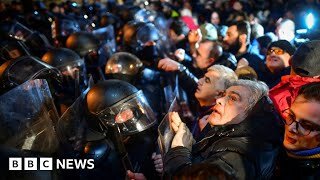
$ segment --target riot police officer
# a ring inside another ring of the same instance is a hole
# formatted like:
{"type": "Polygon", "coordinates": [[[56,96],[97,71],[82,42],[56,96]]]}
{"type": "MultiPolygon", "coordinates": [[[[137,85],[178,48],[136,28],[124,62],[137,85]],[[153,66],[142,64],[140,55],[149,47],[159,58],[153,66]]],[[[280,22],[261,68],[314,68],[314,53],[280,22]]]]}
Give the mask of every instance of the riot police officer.
{"type": "Polygon", "coordinates": [[[56,89],[56,95],[58,99],[60,105],[60,109],[61,115],[65,111],[68,106],[70,106],[87,87],[88,82],[87,81],[87,77],[85,65],[84,60],[78,54],[71,50],[66,48],[57,48],[49,51],[42,57],[42,61],[43,61],[52,66],[57,68],[62,73],[63,81],[59,89],[56,89]]]}
{"type": "Polygon", "coordinates": [[[124,179],[127,170],[130,170],[145,173],[147,176],[152,177],[152,170],[153,164],[151,160],[151,155],[154,150],[156,136],[153,128],[156,121],[155,117],[142,92],[129,83],[118,80],[107,80],[96,84],[87,92],[83,94],[66,112],[61,118],[58,123],[57,130],[58,134],[62,141],[63,146],[70,152],[78,153],[78,157],[84,157],[95,158],[95,171],[80,172],[79,175],[86,178],[93,177],[119,179],[124,179]]]}

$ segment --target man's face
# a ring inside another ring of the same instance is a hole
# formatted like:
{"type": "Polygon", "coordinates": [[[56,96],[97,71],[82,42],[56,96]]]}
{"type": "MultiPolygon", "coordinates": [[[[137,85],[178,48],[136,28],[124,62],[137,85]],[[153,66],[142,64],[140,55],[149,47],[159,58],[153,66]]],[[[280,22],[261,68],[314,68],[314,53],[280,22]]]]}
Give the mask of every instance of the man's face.
{"type": "Polygon", "coordinates": [[[225,49],[230,52],[234,54],[237,54],[241,46],[241,44],[239,40],[239,34],[235,25],[228,27],[228,29],[226,35],[223,40],[223,44],[225,49]]]}
{"type": "Polygon", "coordinates": [[[316,131],[308,131],[311,129],[317,129],[319,130],[320,126],[320,103],[315,101],[308,101],[302,96],[298,96],[292,105],[290,110],[288,111],[286,119],[286,123],[291,122],[293,123],[290,125],[285,125],[285,132],[283,144],[285,148],[292,151],[312,149],[320,146],[320,131],[315,130],[316,131]],[[298,126],[299,131],[296,129],[297,125],[295,121],[299,122],[298,126]]]}
{"type": "Polygon", "coordinates": [[[215,25],[218,25],[220,23],[220,19],[218,13],[217,12],[213,12],[211,16],[211,23],[215,25]]]}
{"type": "Polygon", "coordinates": [[[175,43],[177,43],[179,41],[179,37],[171,28],[169,31],[169,36],[171,40],[175,43]]]}
{"type": "Polygon", "coordinates": [[[272,47],[268,50],[266,58],[266,65],[271,72],[278,72],[284,69],[284,68],[289,66],[289,60],[291,56],[285,51],[277,47],[272,47]]]}
{"type": "Polygon", "coordinates": [[[245,109],[249,106],[249,102],[248,100],[250,96],[250,92],[246,87],[242,86],[231,86],[231,87],[227,89],[225,95],[222,97],[216,100],[216,104],[213,108],[213,111],[208,118],[208,122],[213,126],[216,125],[233,124],[237,124],[244,120],[245,114],[245,109]]]}
{"type": "Polygon", "coordinates": [[[213,47],[213,42],[203,42],[201,43],[200,43],[199,47],[196,51],[196,52],[193,56],[195,59],[197,67],[201,69],[205,69],[210,65],[211,65],[209,56],[210,54],[210,52],[213,47]]]}
{"type": "Polygon", "coordinates": [[[195,96],[201,104],[201,102],[206,102],[206,104],[214,104],[216,99],[218,98],[219,94],[225,90],[224,80],[220,77],[219,73],[218,73],[214,71],[209,71],[199,80],[198,85],[198,87],[195,93],[195,96]]]}

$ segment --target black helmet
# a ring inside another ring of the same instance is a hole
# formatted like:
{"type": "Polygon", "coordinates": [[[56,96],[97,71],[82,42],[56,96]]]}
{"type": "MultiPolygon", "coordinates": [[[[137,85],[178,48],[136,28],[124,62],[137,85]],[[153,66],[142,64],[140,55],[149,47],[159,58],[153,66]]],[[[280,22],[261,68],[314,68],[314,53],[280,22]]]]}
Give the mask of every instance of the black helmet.
{"type": "Polygon", "coordinates": [[[0,80],[1,90],[5,91],[10,89],[27,81],[33,79],[41,79],[54,80],[60,83],[62,75],[60,74],[59,70],[43,62],[35,57],[31,56],[24,56],[6,62],[0,66],[0,80]]]}
{"type": "Polygon", "coordinates": [[[63,94],[67,97],[63,97],[61,101],[70,106],[74,101],[87,86],[87,82],[85,64],[83,59],[78,54],[71,50],[66,48],[57,48],[49,51],[42,57],[42,61],[43,61],[50,65],[59,69],[63,76],[63,83],[60,87],[63,89],[58,89],[56,90],[63,94]]]}
{"type": "Polygon", "coordinates": [[[155,18],[155,13],[151,11],[145,9],[141,9],[135,13],[134,16],[134,20],[140,22],[153,22],[155,18]]]}
{"type": "Polygon", "coordinates": [[[109,25],[113,25],[115,29],[116,29],[120,28],[121,22],[120,23],[120,18],[110,13],[105,13],[107,14],[103,14],[100,19],[100,27],[104,27],[109,25]]]}
{"type": "MultiPolygon", "coordinates": [[[[141,90],[140,91],[132,85],[126,82],[118,80],[106,80],[95,85],[90,89],[86,96],[85,103],[89,114],[90,114],[97,118],[92,118],[87,122],[90,127],[100,127],[96,125],[99,124],[105,126],[112,126],[116,124],[118,125],[123,135],[129,135],[146,130],[150,127],[155,124],[155,118],[153,112],[147,102],[141,90]]],[[[99,129],[96,131],[100,131],[99,129]]]]}
{"type": "Polygon", "coordinates": [[[100,43],[98,39],[92,34],[87,32],[78,32],[71,34],[67,39],[66,43],[66,47],[73,50],[78,53],[81,57],[83,57],[89,53],[93,51],[97,51],[97,50],[99,47],[100,43]]]}
{"type": "Polygon", "coordinates": [[[137,41],[140,46],[142,46],[149,41],[153,41],[155,42],[159,40],[160,39],[159,32],[155,26],[154,24],[150,23],[145,23],[138,28],[136,36],[137,41]]]}
{"type": "Polygon", "coordinates": [[[135,21],[131,21],[124,25],[124,26],[122,30],[123,38],[122,36],[123,42],[123,44],[126,46],[132,47],[133,49],[137,47],[138,46],[136,37],[137,29],[144,23],[135,21]]]}
{"type": "Polygon", "coordinates": [[[58,68],[62,67],[71,66],[75,64],[84,64],[84,61],[78,54],[71,50],[66,48],[57,48],[53,49],[44,54],[42,58],[42,61],[46,62],[46,63],[58,68]]]}
{"type": "Polygon", "coordinates": [[[132,20],[134,19],[134,15],[142,8],[140,8],[137,6],[125,5],[121,5],[123,6],[118,6],[118,9],[117,13],[119,17],[120,17],[123,22],[127,22],[132,20]]]}
{"type": "Polygon", "coordinates": [[[134,55],[130,53],[124,52],[118,52],[113,55],[107,62],[105,69],[105,73],[107,76],[111,76],[113,78],[123,80],[128,82],[133,83],[132,81],[136,78],[136,75],[140,72],[143,65],[143,64],[139,59],[139,58],[134,55]]]}

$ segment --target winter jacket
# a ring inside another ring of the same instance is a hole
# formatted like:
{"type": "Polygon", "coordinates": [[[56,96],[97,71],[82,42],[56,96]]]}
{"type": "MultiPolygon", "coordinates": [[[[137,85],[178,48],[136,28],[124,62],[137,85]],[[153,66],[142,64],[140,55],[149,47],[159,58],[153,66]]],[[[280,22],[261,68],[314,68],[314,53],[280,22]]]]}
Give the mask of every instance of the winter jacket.
{"type": "Polygon", "coordinates": [[[272,177],[275,166],[275,162],[281,143],[280,125],[274,120],[276,117],[271,110],[267,110],[269,106],[264,103],[264,100],[260,100],[258,104],[245,120],[238,124],[230,125],[214,126],[207,134],[205,138],[198,142],[193,146],[191,151],[185,147],[180,146],[170,149],[164,158],[164,168],[166,177],[172,176],[182,171],[186,168],[190,168],[193,164],[208,163],[221,167],[227,174],[231,175],[237,179],[269,179],[272,177]]]}
{"type": "Polygon", "coordinates": [[[274,179],[292,180],[290,179],[312,180],[316,180],[320,179],[320,149],[319,147],[311,150],[307,150],[296,152],[292,152],[282,151],[279,162],[279,167],[276,175],[274,179]]]}

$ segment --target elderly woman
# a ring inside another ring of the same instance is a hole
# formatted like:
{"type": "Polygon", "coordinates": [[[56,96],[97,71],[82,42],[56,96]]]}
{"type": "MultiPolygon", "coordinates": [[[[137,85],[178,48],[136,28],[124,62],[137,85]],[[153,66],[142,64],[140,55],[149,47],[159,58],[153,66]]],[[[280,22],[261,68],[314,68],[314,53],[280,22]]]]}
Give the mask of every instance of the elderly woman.
{"type": "Polygon", "coordinates": [[[208,119],[211,129],[202,140],[193,145],[194,140],[190,132],[177,113],[171,113],[171,126],[176,133],[172,143],[171,148],[165,156],[164,160],[165,162],[164,167],[166,175],[172,176],[178,174],[195,165],[207,163],[217,166],[230,175],[238,179],[268,179],[272,177],[275,164],[275,160],[281,145],[280,136],[280,127],[273,112],[273,107],[268,98],[268,88],[265,83],[247,80],[238,80],[230,87],[226,91],[223,97],[219,98],[208,119]]]}

